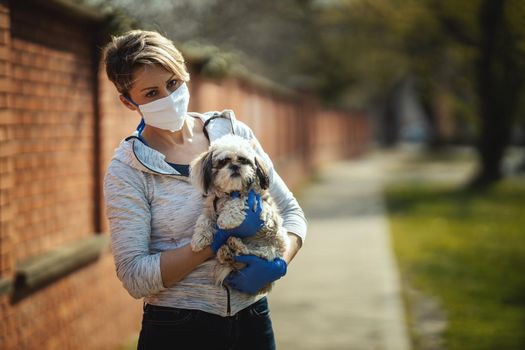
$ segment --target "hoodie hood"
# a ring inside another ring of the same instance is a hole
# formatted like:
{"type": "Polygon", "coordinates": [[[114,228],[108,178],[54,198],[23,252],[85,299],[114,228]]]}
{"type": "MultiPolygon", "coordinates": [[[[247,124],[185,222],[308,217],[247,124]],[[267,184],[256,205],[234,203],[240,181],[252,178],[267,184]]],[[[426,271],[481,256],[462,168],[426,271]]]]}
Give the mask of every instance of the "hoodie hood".
{"type": "MultiPolygon", "coordinates": [[[[179,176],[185,179],[182,175],[165,161],[165,155],[152,148],[148,147],[138,138],[139,134],[138,131],[134,131],[131,135],[122,140],[115,152],[113,158],[118,160],[134,168],[144,172],[155,174],[179,176]]],[[[211,144],[218,138],[227,134],[235,133],[236,127],[236,119],[233,110],[224,110],[221,112],[214,111],[203,113],[189,112],[188,115],[201,119],[204,123],[207,134],[211,144]]]]}

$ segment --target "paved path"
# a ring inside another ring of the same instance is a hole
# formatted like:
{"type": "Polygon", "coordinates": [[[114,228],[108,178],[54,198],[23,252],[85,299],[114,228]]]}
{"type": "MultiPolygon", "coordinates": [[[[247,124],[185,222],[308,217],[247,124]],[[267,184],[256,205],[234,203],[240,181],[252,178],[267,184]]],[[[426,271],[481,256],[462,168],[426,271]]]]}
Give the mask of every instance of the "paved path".
{"type": "Polygon", "coordinates": [[[338,349],[361,350],[410,350],[404,318],[404,312],[400,295],[400,282],[391,247],[388,223],[385,216],[381,185],[382,163],[377,157],[369,157],[365,159],[332,165],[324,170],[319,181],[304,191],[299,199],[309,221],[309,233],[304,247],[290,266],[288,275],[279,282],[269,297],[279,350],[321,350],[338,349]]]}

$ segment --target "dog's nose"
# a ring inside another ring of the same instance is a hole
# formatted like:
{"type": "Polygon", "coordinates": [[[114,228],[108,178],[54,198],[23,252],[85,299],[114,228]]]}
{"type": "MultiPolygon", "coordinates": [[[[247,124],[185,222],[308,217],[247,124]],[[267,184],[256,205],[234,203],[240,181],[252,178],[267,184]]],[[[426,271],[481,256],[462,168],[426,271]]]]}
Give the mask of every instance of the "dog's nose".
{"type": "Polygon", "coordinates": [[[235,164],[232,164],[228,167],[233,171],[239,171],[240,167],[239,166],[235,164]]]}

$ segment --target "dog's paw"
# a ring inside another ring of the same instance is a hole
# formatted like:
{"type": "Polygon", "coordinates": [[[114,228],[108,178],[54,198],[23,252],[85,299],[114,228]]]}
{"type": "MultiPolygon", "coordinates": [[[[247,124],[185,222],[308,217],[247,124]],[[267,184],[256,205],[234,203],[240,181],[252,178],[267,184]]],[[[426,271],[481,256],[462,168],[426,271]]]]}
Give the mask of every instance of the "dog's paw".
{"type": "Polygon", "coordinates": [[[236,198],[226,202],[219,215],[217,219],[217,224],[220,228],[225,229],[229,229],[237,227],[242,224],[245,218],[245,213],[244,202],[240,198],[236,198]]]}
{"type": "Polygon", "coordinates": [[[245,255],[249,254],[248,248],[246,246],[239,237],[232,236],[228,238],[227,243],[228,246],[235,256],[236,255],[245,255]]]}
{"type": "Polygon", "coordinates": [[[194,234],[192,237],[191,243],[191,247],[194,252],[198,252],[202,250],[206,247],[210,245],[211,245],[211,240],[208,236],[204,235],[200,235],[194,234]]]}
{"type": "Polygon", "coordinates": [[[276,231],[279,226],[280,226],[282,219],[281,219],[277,208],[271,206],[266,204],[267,203],[263,203],[261,215],[261,219],[264,223],[264,228],[269,231],[276,231]]]}
{"type": "Polygon", "coordinates": [[[216,256],[218,261],[222,264],[226,264],[230,265],[234,264],[234,259],[233,257],[234,255],[232,251],[228,245],[223,245],[218,250],[216,256]]]}

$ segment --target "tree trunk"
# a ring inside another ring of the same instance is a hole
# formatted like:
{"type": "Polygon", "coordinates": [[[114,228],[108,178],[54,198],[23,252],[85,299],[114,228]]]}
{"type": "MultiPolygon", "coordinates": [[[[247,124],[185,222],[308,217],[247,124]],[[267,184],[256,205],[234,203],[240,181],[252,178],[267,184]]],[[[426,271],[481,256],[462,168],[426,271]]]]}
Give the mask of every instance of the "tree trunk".
{"type": "Polygon", "coordinates": [[[510,135],[513,119],[516,109],[521,82],[521,78],[517,72],[512,38],[506,28],[504,17],[505,0],[483,0],[481,5],[480,16],[481,33],[480,50],[480,55],[477,68],[477,89],[480,103],[479,110],[481,121],[481,129],[478,147],[480,162],[480,169],[471,182],[471,187],[484,188],[498,181],[502,176],[501,165],[504,153],[510,139],[510,135]]]}

